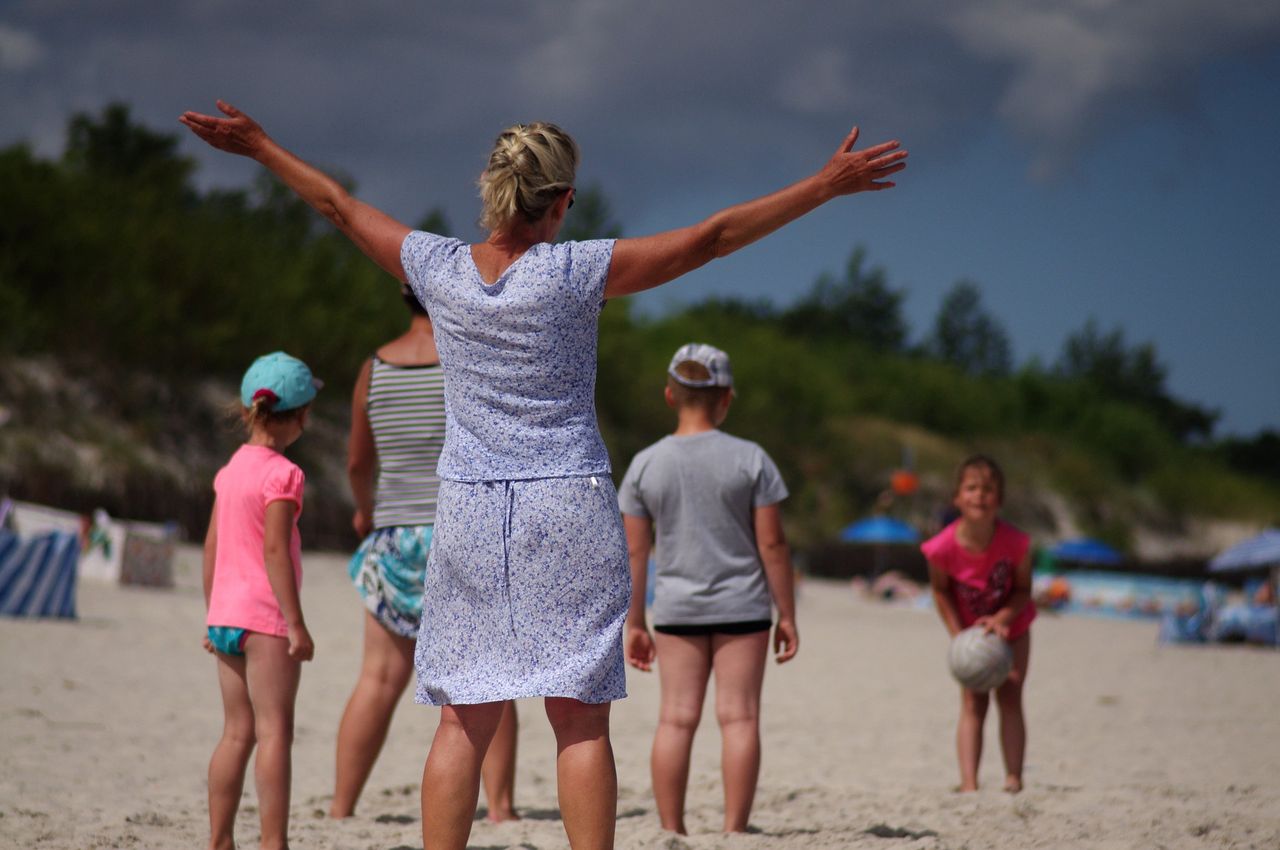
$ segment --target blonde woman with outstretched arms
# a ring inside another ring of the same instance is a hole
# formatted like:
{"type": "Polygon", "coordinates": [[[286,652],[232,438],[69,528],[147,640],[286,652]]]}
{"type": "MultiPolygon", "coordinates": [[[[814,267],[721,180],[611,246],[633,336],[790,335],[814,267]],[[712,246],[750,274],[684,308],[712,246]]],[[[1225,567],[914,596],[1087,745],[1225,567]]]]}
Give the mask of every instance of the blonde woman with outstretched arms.
{"type": "Polygon", "coordinates": [[[609,703],[625,695],[622,631],[630,596],[627,550],[607,455],[596,424],[594,400],[598,314],[604,300],[653,288],[753,242],[839,196],[893,187],[888,178],[905,167],[906,153],[895,140],[855,151],[856,127],[819,171],[769,195],[722,210],[694,225],[645,237],[554,244],[574,196],[578,149],[568,134],[552,124],[515,125],[499,135],[480,181],[487,238],[476,245],[413,230],[346,192],[337,182],[284,149],[245,114],[220,100],[221,117],[187,112],[179,120],[213,147],[257,160],[328,219],[384,270],[408,285],[431,313],[446,384],[448,419],[439,470],[441,484],[416,655],[418,701],[442,706],[442,718],[427,758],[422,786],[424,848],[465,848],[478,794],[481,764],[507,699],[541,697],[556,736],[559,805],[570,844],[578,848],[612,848],[618,785],[609,734],[609,703]]]}

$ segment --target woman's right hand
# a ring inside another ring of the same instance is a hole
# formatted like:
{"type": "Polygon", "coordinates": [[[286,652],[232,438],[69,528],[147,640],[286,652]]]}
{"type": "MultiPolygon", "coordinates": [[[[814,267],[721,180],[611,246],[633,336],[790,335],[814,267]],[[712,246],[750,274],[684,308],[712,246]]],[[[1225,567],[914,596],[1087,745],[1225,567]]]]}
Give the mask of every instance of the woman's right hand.
{"type": "Polygon", "coordinates": [[[269,137],[258,123],[228,103],[218,99],[215,104],[228,118],[222,118],[191,111],[184,112],[178,119],[204,141],[218,150],[253,158],[262,150],[269,137]]]}
{"type": "Polygon", "coordinates": [[[855,126],[820,173],[820,176],[836,196],[866,191],[876,191],[894,187],[896,183],[883,179],[904,169],[908,152],[900,149],[900,143],[896,140],[886,142],[858,151],[851,150],[859,137],[860,129],[855,126]]]}

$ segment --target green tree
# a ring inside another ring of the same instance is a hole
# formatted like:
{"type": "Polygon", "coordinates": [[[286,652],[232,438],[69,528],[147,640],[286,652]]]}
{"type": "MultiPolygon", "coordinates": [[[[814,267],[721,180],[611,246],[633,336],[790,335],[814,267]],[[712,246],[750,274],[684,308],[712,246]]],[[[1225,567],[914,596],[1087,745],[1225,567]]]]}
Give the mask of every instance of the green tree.
{"type": "Polygon", "coordinates": [[[592,239],[616,239],[622,236],[622,227],[613,217],[611,207],[599,184],[593,183],[575,193],[573,209],[569,211],[559,237],[563,241],[582,241],[592,239]]]}
{"type": "Polygon", "coordinates": [[[1216,452],[1233,468],[1245,474],[1261,476],[1280,481],[1280,431],[1269,429],[1260,431],[1253,438],[1228,438],[1220,441],[1216,447],[1216,452]]]}
{"type": "Polygon", "coordinates": [[[1082,329],[1067,338],[1055,367],[1056,373],[1064,378],[1084,381],[1105,396],[1145,408],[1155,415],[1169,432],[1180,440],[1209,437],[1220,413],[1172,398],[1166,388],[1167,368],[1159,359],[1154,345],[1149,342],[1130,347],[1126,340],[1123,329],[1117,326],[1107,333],[1101,332],[1095,319],[1090,318],[1082,329]]]}
{"type": "Polygon", "coordinates": [[[64,161],[68,166],[96,175],[124,180],[141,181],[169,190],[186,189],[188,179],[194,170],[194,160],[176,154],[179,138],[176,133],[156,133],[132,121],[129,108],[125,103],[115,102],[106,105],[98,119],[84,113],[76,114],[69,123],[64,161]]]}
{"type": "Polygon", "coordinates": [[[851,338],[874,350],[897,353],[903,349],[907,335],[907,327],[901,315],[901,307],[905,292],[889,288],[886,271],[881,267],[866,268],[866,251],[860,247],[853,251],[847,263],[843,278],[838,279],[827,273],[821,275],[808,294],[782,313],[780,318],[784,326],[792,333],[830,337],[851,338]]]}
{"type": "Polygon", "coordinates": [[[437,206],[429,210],[415,226],[415,229],[447,237],[452,237],[454,233],[443,209],[437,206]]]}
{"type": "Polygon", "coordinates": [[[956,283],[944,297],[937,315],[932,333],[925,343],[925,350],[936,358],[954,365],[971,375],[1008,375],[1012,366],[1012,355],[1008,336],[1001,323],[984,309],[979,288],[972,282],[963,280],[956,283]]]}

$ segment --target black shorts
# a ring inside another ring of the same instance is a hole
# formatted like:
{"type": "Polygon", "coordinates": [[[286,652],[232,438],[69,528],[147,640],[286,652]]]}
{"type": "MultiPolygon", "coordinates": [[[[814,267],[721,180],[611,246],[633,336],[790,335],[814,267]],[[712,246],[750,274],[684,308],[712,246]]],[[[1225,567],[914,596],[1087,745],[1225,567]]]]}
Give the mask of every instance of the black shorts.
{"type": "Polygon", "coordinates": [[[684,625],[654,625],[654,631],[665,634],[679,636],[705,636],[717,634],[736,635],[743,635],[769,631],[772,626],[771,620],[756,620],[724,623],[684,625]]]}

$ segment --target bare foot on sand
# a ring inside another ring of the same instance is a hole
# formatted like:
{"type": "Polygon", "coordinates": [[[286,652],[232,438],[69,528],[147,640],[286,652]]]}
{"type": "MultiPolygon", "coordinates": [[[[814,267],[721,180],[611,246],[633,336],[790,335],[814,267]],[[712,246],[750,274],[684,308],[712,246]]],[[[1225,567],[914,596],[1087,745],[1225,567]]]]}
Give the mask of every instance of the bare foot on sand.
{"type": "Polygon", "coordinates": [[[1018,794],[1023,788],[1023,784],[1020,777],[1014,776],[1010,776],[1006,778],[1004,785],[1004,791],[1011,794],[1018,794]]]}
{"type": "Polygon", "coordinates": [[[511,807],[503,810],[490,809],[487,813],[486,818],[489,822],[496,823],[521,820],[518,814],[511,807]]]}

